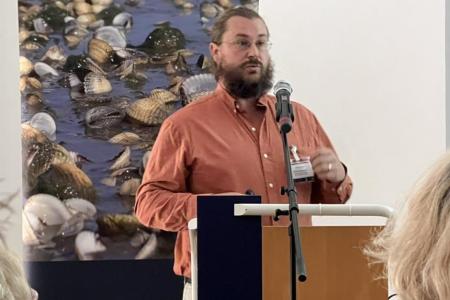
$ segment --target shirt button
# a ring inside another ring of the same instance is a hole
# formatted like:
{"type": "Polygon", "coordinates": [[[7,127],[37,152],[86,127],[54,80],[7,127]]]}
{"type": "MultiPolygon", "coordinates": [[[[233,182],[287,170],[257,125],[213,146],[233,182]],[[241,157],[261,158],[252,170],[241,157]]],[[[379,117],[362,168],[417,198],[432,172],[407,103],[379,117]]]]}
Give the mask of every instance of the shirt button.
{"type": "Polygon", "coordinates": [[[264,158],[266,158],[267,160],[268,156],[266,153],[265,153],[263,154],[264,158]]]}
{"type": "Polygon", "coordinates": [[[273,184],[271,183],[268,184],[270,188],[273,188],[273,184]]]}
{"type": "Polygon", "coordinates": [[[256,128],[252,127],[251,130],[254,132],[256,132],[256,128]]]}

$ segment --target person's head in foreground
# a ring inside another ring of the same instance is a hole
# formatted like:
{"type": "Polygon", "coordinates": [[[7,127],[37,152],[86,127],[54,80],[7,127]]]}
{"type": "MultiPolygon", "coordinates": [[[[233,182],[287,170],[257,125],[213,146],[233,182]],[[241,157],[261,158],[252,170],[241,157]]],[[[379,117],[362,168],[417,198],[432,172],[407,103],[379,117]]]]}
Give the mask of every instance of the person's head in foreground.
{"type": "Polygon", "coordinates": [[[20,258],[1,243],[0,244],[0,300],[34,300],[38,299],[37,292],[31,289],[27,281],[20,258]]]}
{"type": "Polygon", "coordinates": [[[372,245],[365,252],[378,262],[385,263],[388,279],[400,299],[405,300],[445,300],[450,299],[450,152],[447,152],[419,181],[408,198],[403,208],[395,218],[389,221],[385,228],[374,240],[372,245]]]}

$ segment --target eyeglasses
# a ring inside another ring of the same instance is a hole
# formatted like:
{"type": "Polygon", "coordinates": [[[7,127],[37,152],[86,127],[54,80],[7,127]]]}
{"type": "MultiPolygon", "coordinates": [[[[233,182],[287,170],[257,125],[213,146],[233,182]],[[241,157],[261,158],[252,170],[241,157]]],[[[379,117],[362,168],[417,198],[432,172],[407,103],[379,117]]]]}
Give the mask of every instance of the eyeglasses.
{"type": "MultiPolygon", "coordinates": [[[[231,45],[236,48],[236,49],[241,51],[245,51],[251,48],[253,44],[253,42],[248,39],[240,38],[230,42],[223,42],[221,43],[226,43],[231,45]]],[[[269,41],[265,40],[258,40],[254,42],[254,43],[259,51],[268,51],[272,45],[269,41]]]]}

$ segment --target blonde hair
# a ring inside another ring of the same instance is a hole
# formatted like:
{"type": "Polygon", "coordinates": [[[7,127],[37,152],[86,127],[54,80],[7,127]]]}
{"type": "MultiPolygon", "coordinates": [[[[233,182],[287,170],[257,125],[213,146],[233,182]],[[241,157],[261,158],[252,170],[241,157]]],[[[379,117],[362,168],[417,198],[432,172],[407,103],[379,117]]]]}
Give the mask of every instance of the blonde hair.
{"type": "Polygon", "coordinates": [[[32,299],[33,295],[26,278],[21,261],[18,256],[8,249],[0,242],[0,300],[21,300],[32,299]]]}
{"type": "Polygon", "coordinates": [[[389,280],[398,294],[402,299],[415,300],[443,300],[450,299],[450,152],[447,152],[419,181],[405,203],[405,205],[397,216],[389,221],[383,231],[374,239],[372,243],[365,251],[375,262],[384,263],[389,280]]]}

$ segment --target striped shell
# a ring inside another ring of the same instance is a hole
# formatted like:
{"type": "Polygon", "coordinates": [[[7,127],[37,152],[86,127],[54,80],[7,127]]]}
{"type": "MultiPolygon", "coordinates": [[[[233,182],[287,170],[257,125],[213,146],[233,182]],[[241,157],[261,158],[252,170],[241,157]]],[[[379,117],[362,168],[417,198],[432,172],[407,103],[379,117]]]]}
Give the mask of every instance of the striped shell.
{"type": "Polygon", "coordinates": [[[174,94],[171,92],[164,89],[155,89],[153,90],[152,90],[148,98],[152,100],[160,100],[165,103],[167,103],[176,102],[178,99],[178,97],[174,94]]]}
{"type": "Polygon", "coordinates": [[[82,25],[87,27],[88,26],[96,21],[96,15],[94,13],[90,13],[88,14],[80,15],[77,19],[78,22],[82,25]]]}
{"type": "Polygon", "coordinates": [[[138,100],[131,104],[127,110],[127,114],[129,118],[143,124],[148,125],[158,125],[162,123],[170,114],[172,110],[160,99],[156,99],[144,98],[138,100]]]}
{"type": "Polygon", "coordinates": [[[76,4],[75,2],[73,8],[77,16],[85,15],[86,14],[93,13],[92,7],[89,3],[83,2],[77,2],[76,4]]]}
{"type": "Polygon", "coordinates": [[[114,53],[112,48],[108,43],[104,41],[99,39],[94,38],[89,41],[88,48],[88,55],[98,64],[103,64],[111,60],[113,53],[114,53]]]}
{"type": "Polygon", "coordinates": [[[216,89],[217,83],[214,75],[210,74],[198,74],[188,78],[182,83],[181,88],[181,93],[183,96],[183,104],[187,104],[194,101],[200,97],[207,95],[211,93],[216,89]]]}
{"type": "Polygon", "coordinates": [[[87,75],[86,76],[83,83],[84,87],[84,90],[86,94],[94,95],[106,93],[111,92],[112,88],[111,84],[106,77],[105,77],[100,74],[97,74],[92,72],[87,75]]]}
{"type": "Polygon", "coordinates": [[[37,188],[39,192],[47,193],[55,196],[60,199],[81,198],[94,202],[96,198],[96,193],[92,182],[84,172],[73,164],[65,163],[52,165],[47,172],[39,176],[37,188]]]}
{"type": "Polygon", "coordinates": [[[135,144],[143,140],[136,134],[131,132],[123,132],[113,136],[110,140],[109,138],[109,142],[114,144],[129,145],[135,144]]]}
{"type": "Polygon", "coordinates": [[[29,93],[25,96],[27,104],[33,106],[35,105],[39,105],[43,103],[43,96],[41,92],[37,91],[34,91],[29,93]]]}
{"type": "Polygon", "coordinates": [[[63,48],[57,45],[55,45],[50,47],[41,59],[41,61],[48,61],[52,62],[52,61],[64,63],[66,59],[64,55],[64,51],[63,48]]]}
{"type": "Polygon", "coordinates": [[[23,56],[20,56],[19,59],[19,70],[20,76],[24,75],[28,75],[33,69],[33,65],[31,61],[27,58],[23,56]]]}

